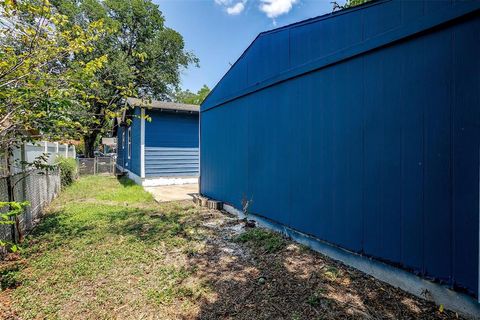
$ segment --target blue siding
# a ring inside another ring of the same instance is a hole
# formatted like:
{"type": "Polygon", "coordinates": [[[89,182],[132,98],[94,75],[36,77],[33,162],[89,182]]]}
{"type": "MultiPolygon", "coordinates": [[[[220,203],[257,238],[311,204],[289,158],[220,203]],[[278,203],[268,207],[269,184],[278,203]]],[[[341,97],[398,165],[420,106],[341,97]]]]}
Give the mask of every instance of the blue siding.
{"type": "Polygon", "coordinates": [[[145,147],[145,163],[146,177],[159,177],[182,176],[198,176],[199,168],[199,152],[198,148],[175,148],[153,147],[145,147]]]}
{"type": "Polygon", "coordinates": [[[119,126],[117,133],[117,164],[121,166],[122,168],[127,169],[136,175],[140,176],[140,141],[141,137],[140,126],[140,109],[136,107],[133,111],[132,121],[129,126],[123,125],[119,126]],[[128,128],[131,128],[130,132],[132,136],[131,159],[128,158],[128,128]],[[122,135],[125,131],[125,146],[122,145],[122,135]]]}
{"type": "Polygon", "coordinates": [[[117,156],[116,163],[123,168],[124,168],[125,164],[125,151],[123,148],[122,139],[122,135],[125,129],[126,128],[122,125],[119,125],[118,129],[117,130],[117,156]]]}
{"type": "Polygon", "coordinates": [[[435,6],[430,2],[381,1],[326,19],[322,18],[264,34],[252,45],[218,85],[202,106],[201,125],[201,191],[207,196],[225,201],[240,209],[243,196],[253,200],[252,212],[356,252],[377,258],[466,290],[476,296],[478,284],[479,221],[480,79],[480,2],[453,3],[449,1],[435,6]],[[375,49],[365,47],[354,55],[317,69],[262,86],[288,69],[284,63],[304,64],[342,49],[394,31],[401,27],[410,30],[410,37],[375,49]],[[261,66],[269,54],[259,54],[263,50],[283,55],[292,54],[289,58],[275,57],[275,66],[266,65],[252,74],[250,66],[261,66]],[[464,8],[466,15],[426,31],[432,16],[447,21],[460,8],[464,8]],[[291,50],[282,52],[286,36],[291,50]],[[334,36],[340,37],[339,42],[333,41],[334,36]]]}
{"type": "Polygon", "coordinates": [[[141,174],[140,154],[141,134],[141,118],[140,120],[141,112],[141,108],[136,107],[134,111],[134,115],[132,118],[131,128],[132,140],[132,146],[131,157],[129,166],[130,166],[129,170],[138,176],[142,175],[141,174]]]}
{"type": "Polygon", "coordinates": [[[146,126],[145,131],[146,132],[145,141],[146,147],[169,147],[178,148],[182,147],[189,148],[198,148],[199,144],[199,131],[198,114],[176,113],[161,112],[156,110],[147,110],[147,114],[151,119],[151,121],[146,121],[145,126],[146,126]]]}
{"type": "Polygon", "coordinates": [[[146,121],[145,136],[145,173],[146,177],[196,176],[198,176],[199,168],[199,153],[198,149],[199,143],[199,125],[198,114],[174,113],[161,112],[156,110],[148,110],[147,115],[151,117],[151,122],[146,121]]]}

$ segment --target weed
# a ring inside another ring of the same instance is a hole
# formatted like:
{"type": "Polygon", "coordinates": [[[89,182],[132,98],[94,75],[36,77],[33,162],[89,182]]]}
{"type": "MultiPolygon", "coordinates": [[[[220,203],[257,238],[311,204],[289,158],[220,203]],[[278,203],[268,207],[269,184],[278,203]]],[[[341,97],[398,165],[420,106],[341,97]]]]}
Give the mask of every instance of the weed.
{"type": "Polygon", "coordinates": [[[322,299],[322,295],[324,294],[324,290],[322,289],[317,289],[312,295],[308,297],[307,302],[310,305],[314,307],[319,305],[322,299]]]}
{"type": "Polygon", "coordinates": [[[331,266],[327,268],[327,269],[324,273],[327,278],[332,281],[335,281],[338,277],[340,273],[338,269],[338,268],[331,266]]]}
{"type": "Polygon", "coordinates": [[[234,240],[241,243],[246,243],[250,245],[255,248],[268,253],[274,253],[280,251],[285,245],[285,241],[280,234],[274,232],[259,228],[254,228],[247,231],[237,236],[234,240]]]}
{"type": "Polygon", "coordinates": [[[4,290],[8,288],[15,288],[21,283],[19,269],[20,271],[20,267],[18,264],[14,264],[0,270],[0,291],[4,290]]]}

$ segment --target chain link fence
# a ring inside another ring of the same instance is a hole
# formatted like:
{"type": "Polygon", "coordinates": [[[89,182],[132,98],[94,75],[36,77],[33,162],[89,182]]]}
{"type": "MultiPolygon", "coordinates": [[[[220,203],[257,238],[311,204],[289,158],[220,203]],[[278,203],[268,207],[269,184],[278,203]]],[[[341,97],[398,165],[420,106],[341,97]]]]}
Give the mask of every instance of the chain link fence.
{"type": "MultiPolygon", "coordinates": [[[[19,216],[20,228],[24,235],[33,228],[41,217],[44,208],[54,199],[61,189],[60,172],[58,169],[53,171],[33,170],[11,176],[11,181],[13,188],[14,201],[21,202],[28,201],[30,206],[27,206],[23,214],[19,216]]],[[[0,240],[9,241],[13,241],[13,235],[18,238],[18,230],[12,231],[12,225],[0,225],[0,240]]],[[[9,201],[8,196],[7,177],[0,177],[0,201],[5,202],[9,201]]],[[[1,209],[6,211],[6,208],[1,209]]]]}
{"type": "Polygon", "coordinates": [[[107,174],[115,174],[115,162],[116,162],[114,157],[97,157],[93,158],[78,158],[78,167],[79,175],[86,175],[107,174]]]}

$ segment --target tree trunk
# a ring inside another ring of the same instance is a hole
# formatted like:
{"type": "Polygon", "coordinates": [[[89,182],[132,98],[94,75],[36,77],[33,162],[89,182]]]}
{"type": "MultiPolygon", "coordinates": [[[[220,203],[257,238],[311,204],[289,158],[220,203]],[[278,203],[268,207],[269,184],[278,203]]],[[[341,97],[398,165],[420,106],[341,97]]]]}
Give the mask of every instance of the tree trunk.
{"type": "Polygon", "coordinates": [[[89,134],[84,136],[84,143],[85,153],[85,157],[89,158],[93,158],[94,157],[95,145],[96,140],[99,133],[97,130],[93,131],[89,134]]]}

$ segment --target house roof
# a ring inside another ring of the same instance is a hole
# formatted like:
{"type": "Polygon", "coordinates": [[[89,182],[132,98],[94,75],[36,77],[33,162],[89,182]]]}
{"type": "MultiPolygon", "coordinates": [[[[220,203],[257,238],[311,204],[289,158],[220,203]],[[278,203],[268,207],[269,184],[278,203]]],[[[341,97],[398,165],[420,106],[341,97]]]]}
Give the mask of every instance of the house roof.
{"type": "Polygon", "coordinates": [[[199,105],[186,104],[171,102],[162,101],[154,100],[141,99],[129,97],[127,99],[127,103],[132,106],[139,107],[143,107],[151,109],[155,109],[173,111],[177,111],[193,113],[199,113],[199,105]]]}

